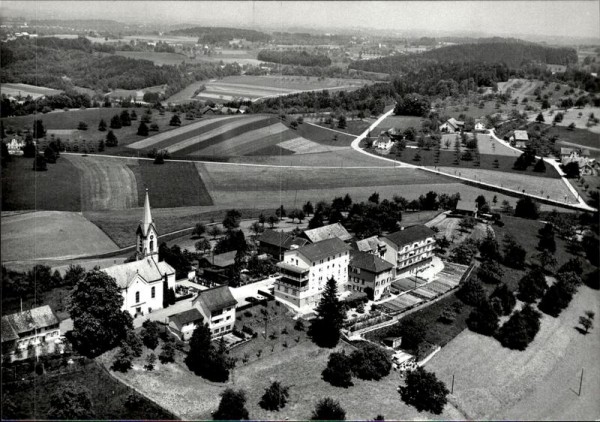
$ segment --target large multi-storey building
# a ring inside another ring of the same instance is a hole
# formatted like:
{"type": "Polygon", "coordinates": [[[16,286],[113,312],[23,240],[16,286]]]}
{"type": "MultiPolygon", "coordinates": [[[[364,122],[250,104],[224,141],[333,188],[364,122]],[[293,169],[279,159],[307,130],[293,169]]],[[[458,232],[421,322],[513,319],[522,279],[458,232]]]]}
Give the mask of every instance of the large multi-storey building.
{"type": "Polygon", "coordinates": [[[350,247],[338,238],[334,237],[285,252],[283,261],[278,264],[282,276],[276,281],[274,293],[277,298],[287,302],[301,309],[308,309],[313,308],[318,304],[327,281],[331,278],[335,279],[338,285],[338,290],[342,291],[348,280],[349,251],[350,247]]]}
{"type": "Polygon", "coordinates": [[[396,232],[382,238],[387,246],[384,257],[384,259],[395,266],[396,277],[402,277],[416,274],[430,263],[434,257],[435,239],[435,232],[429,228],[423,225],[415,225],[396,232]]]}

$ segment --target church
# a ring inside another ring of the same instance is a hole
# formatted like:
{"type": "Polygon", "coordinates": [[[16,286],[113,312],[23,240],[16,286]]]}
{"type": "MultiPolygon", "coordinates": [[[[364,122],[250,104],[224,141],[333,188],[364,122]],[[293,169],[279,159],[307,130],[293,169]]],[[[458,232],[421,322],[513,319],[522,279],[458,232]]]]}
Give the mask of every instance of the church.
{"type": "Polygon", "coordinates": [[[105,273],[114,278],[121,290],[124,300],[122,310],[129,312],[133,317],[145,315],[163,307],[163,299],[164,291],[175,286],[175,271],[173,267],[158,258],[158,236],[155,224],[152,219],[148,191],[146,190],[143,219],[138,226],[136,233],[136,246],[135,261],[113,266],[103,269],[105,273]]]}

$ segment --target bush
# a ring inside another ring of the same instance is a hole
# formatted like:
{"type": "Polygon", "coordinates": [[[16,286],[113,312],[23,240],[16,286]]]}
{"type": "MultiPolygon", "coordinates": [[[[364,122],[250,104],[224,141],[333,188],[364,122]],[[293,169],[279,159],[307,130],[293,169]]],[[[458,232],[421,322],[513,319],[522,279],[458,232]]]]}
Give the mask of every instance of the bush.
{"type": "Polygon", "coordinates": [[[510,318],[500,329],[498,333],[498,339],[503,346],[511,349],[520,350],[525,350],[530,342],[532,341],[539,330],[541,314],[529,305],[526,305],[522,310],[513,314],[510,318]]]}
{"type": "Polygon", "coordinates": [[[345,420],[346,412],[340,405],[338,401],[332,399],[332,398],[327,397],[320,400],[316,405],[311,417],[312,420],[345,420]]]}
{"type": "Polygon", "coordinates": [[[499,323],[497,314],[488,300],[485,299],[471,312],[466,321],[468,328],[477,333],[488,336],[493,336],[498,328],[499,323]]]}
{"type": "Polygon", "coordinates": [[[548,286],[547,285],[543,271],[537,267],[521,278],[518,285],[518,296],[519,300],[529,303],[531,303],[542,297],[548,286]]]}
{"type": "Polygon", "coordinates": [[[122,372],[126,372],[132,368],[132,363],[134,355],[132,350],[127,344],[123,344],[116,355],[111,369],[122,372]]]}
{"type": "Polygon", "coordinates": [[[511,291],[505,283],[503,283],[494,290],[490,297],[491,301],[490,302],[498,315],[509,315],[514,307],[516,303],[516,299],[513,292],[511,291]]]}
{"type": "Polygon", "coordinates": [[[141,334],[142,341],[147,348],[154,350],[158,346],[159,340],[159,335],[160,329],[158,323],[154,321],[146,320],[143,324],[141,334]]]}
{"type": "Polygon", "coordinates": [[[530,219],[537,219],[539,216],[539,208],[538,204],[534,200],[529,197],[525,197],[518,200],[516,205],[515,212],[515,216],[530,219]]]}
{"type": "Polygon", "coordinates": [[[471,305],[476,306],[484,300],[486,296],[485,292],[481,284],[478,280],[474,278],[470,278],[468,281],[461,285],[461,286],[457,292],[457,297],[467,304],[471,305]]]}
{"type": "Polygon", "coordinates": [[[349,386],[353,385],[352,380],[352,374],[351,359],[343,352],[335,352],[330,354],[327,366],[322,373],[323,380],[330,383],[331,385],[346,388],[349,386]]]}
{"type": "Polygon", "coordinates": [[[259,403],[260,406],[264,409],[273,411],[277,411],[283,408],[286,404],[289,397],[289,387],[282,385],[279,381],[274,381],[265,391],[259,403]]]}
{"type": "Polygon", "coordinates": [[[350,357],[352,371],[358,378],[368,380],[379,380],[388,375],[392,367],[391,360],[384,350],[377,346],[372,344],[367,344],[366,346],[353,352],[350,357]]]}

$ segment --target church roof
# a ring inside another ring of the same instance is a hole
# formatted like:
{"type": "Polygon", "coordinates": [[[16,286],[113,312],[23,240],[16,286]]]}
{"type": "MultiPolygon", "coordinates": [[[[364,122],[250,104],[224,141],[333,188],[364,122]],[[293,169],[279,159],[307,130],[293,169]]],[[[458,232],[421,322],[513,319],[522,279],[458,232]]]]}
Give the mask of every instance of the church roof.
{"type": "Polygon", "coordinates": [[[140,223],[138,230],[141,230],[143,236],[147,236],[149,231],[150,227],[153,227],[156,232],[152,218],[150,206],[148,190],[146,188],[146,194],[145,198],[144,211],[143,219],[140,223]]]}
{"type": "Polygon", "coordinates": [[[153,257],[148,257],[140,260],[113,266],[103,269],[104,272],[115,279],[118,286],[122,289],[128,288],[138,276],[148,283],[156,282],[162,280],[165,274],[169,275],[175,273],[175,270],[167,263],[163,261],[157,262],[153,257]]]}

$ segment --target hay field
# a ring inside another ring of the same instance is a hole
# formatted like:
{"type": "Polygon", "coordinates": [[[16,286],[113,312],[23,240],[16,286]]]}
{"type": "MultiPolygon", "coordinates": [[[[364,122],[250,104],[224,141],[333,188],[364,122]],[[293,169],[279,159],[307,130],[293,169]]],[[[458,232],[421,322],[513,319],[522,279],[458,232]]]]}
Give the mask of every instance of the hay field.
{"type": "Polygon", "coordinates": [[[118,158],[72,155],[62,155],[81,171],[81,196],[82,210],[125,209],[138,206],[138,188],[136,178],[128,164],[136,163],[136,160],[127,160],[118,158]]]}
{"type": "Polygon", "coordinates": [[[64,91],[51,88],[32,85],[20,83],[2,83],[1,90],[2,94],[15,97],[20,96],[24,98],[30,96],[35,99],[45,96],[58,95],[64,91]]]}
{"type": "Polygon", "coordinates": [[[2,226],[2,240],[1,245],[2,261],[19,261],[46,258],[67,257],[108,252],[116,250],[117,246],[103,231],[89,221],[81,213],[56,211],[38,211],[4,216],[1,220],[2,226]]]}
{"type": "Polygon", "coordinates": [[[132,51],[116,51],[115,53],[116,55],[134,59],[140,59],[152,61],[156,65],[160,66],[165,65],[179,65],[185,61],[189,62],[190,60],[188,57],[182,54],[163,52],[132,51]]]}

